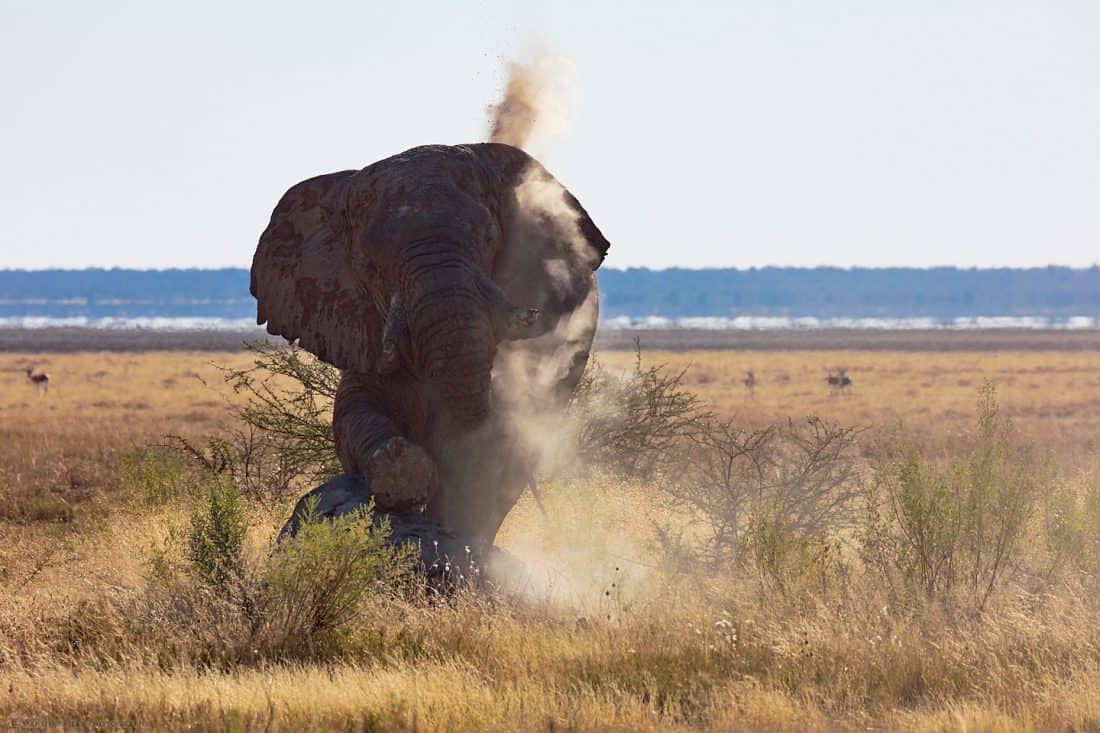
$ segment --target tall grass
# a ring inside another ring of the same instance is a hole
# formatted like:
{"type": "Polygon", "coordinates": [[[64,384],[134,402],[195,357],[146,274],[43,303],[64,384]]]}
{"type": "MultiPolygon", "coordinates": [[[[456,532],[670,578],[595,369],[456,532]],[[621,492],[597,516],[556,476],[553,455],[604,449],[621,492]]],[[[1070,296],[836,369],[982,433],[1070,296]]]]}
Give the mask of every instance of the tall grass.
{"type": "MultiPolygon", "coordinates": [[[[561,573],[609,577],[596,594],[568,599],[528,587],[523,594],[461,589],[447,597],[429,595],[414,581],[409,554],[387,542],[387,528],[366,513],[330,523],[308,518],[298,536],[278,550],[271,542],[298,488],[279,499],[276,460],[252,464],[248,474],[220,464],[206,442],[193,465],[143,450],[116,462],[121,500],[64,544],[27,519],[0,527],[30,554],[49,546],[53,558],[32,574],[21,569],[0,611],[0,720],[114,720],[117,727],[262,730],[487,730],[974,729],[1089,730],[1100,725],[1100,561],[1100,485],[1090,467],[1055,466],[1011,424],[991,385],[978,390],[971,428],[949,438],[872,426],[859,430],[817,417],[754,427],[714,416],[680,371],[643,368],[639,360],[631,370],[592,372],[571,413],[585,467],[543,482],[548,517],[522,502],[504,529],[501,541],[527,560],[549,560],[561,573]]],[[[292,460],[306,485],[325,459],[309,451],[309,461],[292,460]]],[[[320,423],[326,415],[319,399],[293,414],[320,423]]],[[[292,364],[272,383],[296,396],[292,364]]]]}

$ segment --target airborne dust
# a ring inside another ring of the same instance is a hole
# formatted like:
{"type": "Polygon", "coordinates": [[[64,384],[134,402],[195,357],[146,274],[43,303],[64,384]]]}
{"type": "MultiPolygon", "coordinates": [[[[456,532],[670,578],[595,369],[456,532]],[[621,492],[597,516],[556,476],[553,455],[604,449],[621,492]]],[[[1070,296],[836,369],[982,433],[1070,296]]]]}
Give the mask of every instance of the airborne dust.
{"type": "MultiPolygon", "coordinates": [[[[603,615],[609,598],[618,600],[641,590],[648,568],[632,558],[641,557],[640,532],[628,532],[614,512],[604,517],[594,505],[618,505],[598,496],[591,482],[561,479],[553,487],[563,491],[592,491],[594,510],[583,516],[568,516],[555,510],[553,494],[545,498],[547,510],[540,520],[540,533],[510,533],[507,520],[498,542],[521,559],[528,571],[523,590],[532,598],[603,615]]],[[[588,349],[594,334],[590,327],[599,298],[594,284],[570,316],[561,318],[550,333],[535,339],[502,343],[493,369],[494,396],[499,414],[505,415],[511,440],[535,460],[539,476],[564,476],[576,465],[576,425],[564,415],[556,401],[546,398],[588,349]]],[[[529,263],[549,275],[541,280],[547,289],[583,293],[595,265],[591,249],[578,227],[578,215],[568,203],[566,190],[539,165],[527,170],[516,190],[520,219],[513,227],[525,241],[521,250],[542,261],[529,263]]],[[[546,143],[563,138],[570,128],[564,99],[575,70],[569,58],[541,49],[526,62],[509,61],[507,82],[501,100],[489,106],[489,140],[516,146],[535,156],[546,143]]],[[[528,289],[532,302],[515,303],[520,307],[537,306],[553,295],[528,289]]],[[[536,485],[529,488],[541,508],[544,502],[536,485]]]]}
{"type": "Polygon", "coordinates": [[[565,99],[567,91],[575,76],[575,69],[571,59],[543,48],[536,50],[528,61],[508,61],[508,79],[501,100],[489,106],[489,141],[512,145],[537,156],[542,145],[554,139],[563,137],[570,131],[565,99]]]}

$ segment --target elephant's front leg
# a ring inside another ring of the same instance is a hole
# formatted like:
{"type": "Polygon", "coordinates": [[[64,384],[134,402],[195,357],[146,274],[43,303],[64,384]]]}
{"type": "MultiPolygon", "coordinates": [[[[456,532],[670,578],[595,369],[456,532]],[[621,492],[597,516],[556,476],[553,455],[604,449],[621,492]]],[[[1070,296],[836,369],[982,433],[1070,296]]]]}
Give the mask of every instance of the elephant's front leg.
{"type": "Polygon", "coordinates": [[[422,448],[409,440],[385,412],[387,385],[380,384],[378,376],[349,371],[344,373],[335,398],[333,426],[338,457],[345,472],[362,474],[379,510],[394,512],[413,511],[429,502],[436,482],[435,464],[422,448]]]}

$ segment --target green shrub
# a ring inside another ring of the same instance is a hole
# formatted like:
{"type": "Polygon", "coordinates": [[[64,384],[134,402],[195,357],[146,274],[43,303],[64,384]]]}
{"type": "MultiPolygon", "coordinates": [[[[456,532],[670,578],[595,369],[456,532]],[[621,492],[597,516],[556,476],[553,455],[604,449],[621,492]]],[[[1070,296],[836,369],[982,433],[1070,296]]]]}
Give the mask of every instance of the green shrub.
{"type": "Polygon", "coordinates": [[[1043,532],[1049,560],[1048,577],[1057,577],[1066,567],[1095,576],[1100,573],[1100,484],[1091,481],[1080,487],[1062,485],[1049,497],[1043,519],[1043,532]]]}
{"type": "Polygon", "coordinates": [[[187,538],[186,556],[197,576],[207,583],[222,590],[228,589],[229,581],[240,577],[243,545],[247,529],[247,523],[240,501],[239,494],[230,482],[218,481],[211,484],[207,494],[205,504],[191,516],[190,527],[187,538]]]}
{"type": "Polygon", "coordinates": [[[264,632],[270,643],[281,655],[308,656],[340,647],[340,639],[359,616],[368,600],[373,596],[412,587],[417,556],[411,545],[396,547],[390,543],[391,530],[387,518],[375,524],[372,517],[373,506],[330,520],[319,517],[314,500],[301,515],[298,532],[273,553],[263,573],[262,589],[259,595],[264,619],[264,632]]]}
{"type": "Polygon", "coordinates": [[[877,479],[868,501],[868,515],[863,534],[863,555],[871,567],[902,578],[930,599],[949,600],[959,591],[979,609],[984,607],[1000,581],[1020,563],[1039,484],[1039,465],[1027,448],[1015,444],[1011,422],[1000,413],[993,385],[987,383],[979,392],[979,420],[969,453],[939,466],[929,460],[915,444],[906,445],[899,457],[882,461],[877,468],[877,479]]]}
{"type": "Polygon", "coordinates": [[[297,347],[286,348],[258,342],[248,347],[256,356],[252,367],[242,370],[225,370],[225,379],[235,392],[246,394],[247,400],[239,415],[244,423],[271,437],[276,453],[288,458],[288,465],[303,473],[312,472],[312,478],[326,478],[340,472],[332,429],[332,406],[341,377],[339,370],[297,347]]]}
{"type": "Polygon", "coordinates": [[[275,660],[312,660],[362,654],[378,641],[371,625],[372,613],[389,614],[388,600],[414,601],[423,588],[417,568],[418,555],[411,546],[394,547],[388,521],[374,522],[370,508],[329,521],[317,515],[315,502],[302,515],[298,533],[269,552],[248,552],[245,542],[245,519],[238,494],[225,482],[212,486],[205,504],[194,515],[179,545],[172,534],[164,544],[153,546],[149,564],[147,592],[131,601],[142,627],[134,631],[142,648],[161,659],[183,654],[202,664],[252,664],[275,660]]]}
{"type": "Polygon", "coordinates": [[[838,541],[832,538],[832,531],[817,533],[805,527],[800,528],[792,521],[794,516],[775,503],[756,508],[748,519],[743,543],[748,559],[762,581],[764,592],[773,589],[785,596],[794,596],[804,591],[823,596],[830,591],[835,582],[841,580],[847,568],[841,556],[838,541]]]}

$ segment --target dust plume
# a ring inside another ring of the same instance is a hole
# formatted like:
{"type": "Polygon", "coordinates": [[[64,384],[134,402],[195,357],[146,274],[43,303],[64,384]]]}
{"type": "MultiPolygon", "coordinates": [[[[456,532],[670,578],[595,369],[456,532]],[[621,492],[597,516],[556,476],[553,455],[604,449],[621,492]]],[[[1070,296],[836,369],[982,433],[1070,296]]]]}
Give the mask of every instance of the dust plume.
{"type": "Polygon", "coordinates": [[[508,78],[502,99],[489,107],[489,141],[508,144],[532,152],[541,142],[564,135],[569,127],[565,102],[565,90],[574,77],[574,65],[567,57],[539,48],[527,62],[508,61],[508,78]]]}
{"type": "MultiPolygon", "coordinates": [[[[501,344],[493,367],[493,393],[508,439],[538,477],[553,479],[568,474],[578,464],[577,437],[580,426],[566,408],[568,396],[562,394],[560,385],[579,375],[592,344],[599,298],[593,273],[603,258],[598,247],[603,237],[574,196],[539,163],[533,161],[520,175],[515,187],[515,217],[510,226],[516,246],[510,247],[506,270],[518,273],[543,272],[540,278],[525,277],[522,306],[539,308],[550,329],[539,337],[501,344]]],[[[527,568],[520,590],[533,597],[584,606],[604,598],[609,586],[620,588],[627,577],[636,585],[640,567],[627,561],[639,551],[636,533],[613,531],[607,525],[596,531],[589,523],[595,515],[591,510],[576,514],[558,507],[535,521],[540,531],[513,535],[505,545],[527,568]]],[[[536,154],[540,146],[569,132],[565,95],[576,74],[570,59],[542,48],[525,61],[509,61],[507,82],[501,100],[489,107],[489,139],[536,154]]],[[[580,489],[592,497],[584,504],[603,505],[614,511],[625,508],[597,492],[580,489]]],[[[530,489],[538,500],[537,484],[530,489]]]]}
{"type": "MultiPolygon", "coordinates": [[[[523,564],[525,571],[511,589],[535,601],[572,609],[594,619],[618,614],[606,604],[614,596],[617,602],[641,592],[648,595],[652,586],[649,568],[637,559],[646,557],[640,532],[627,528],[623,520],[634,503],[618,499],[619,488],[596,478],[600,467],[591,472],[577,470],[583,458],[578,454],[578,438],[583,426],[578,415],[563,404],[559,385],[585,361],[594,335],[591,325],[598,307],[598,293],[594,284],[573,312],[561,318],[550,332],[535,339],[502,343],[493,366],[494,397],[514,446],[529,460],[537,479],[528,487],[540,513],[527,519],[527,531],[507,532],[502,545],[523,564]],[[549,479],[554,492],[546,497],[538,486],[549,479]],[[569,485],[563,498],[561,486],[569,485]]],[[[561,249],[543,263],[548,287],[570,289],[572,277],[592,277],[591,268],[572,237],[560,237],[561,249]]],[[[577,229],[574,218],[561,216],[562,233],[577,229]]],[[[618,407],[610,402],[602,407],[609,411],[618,407]]]]}

